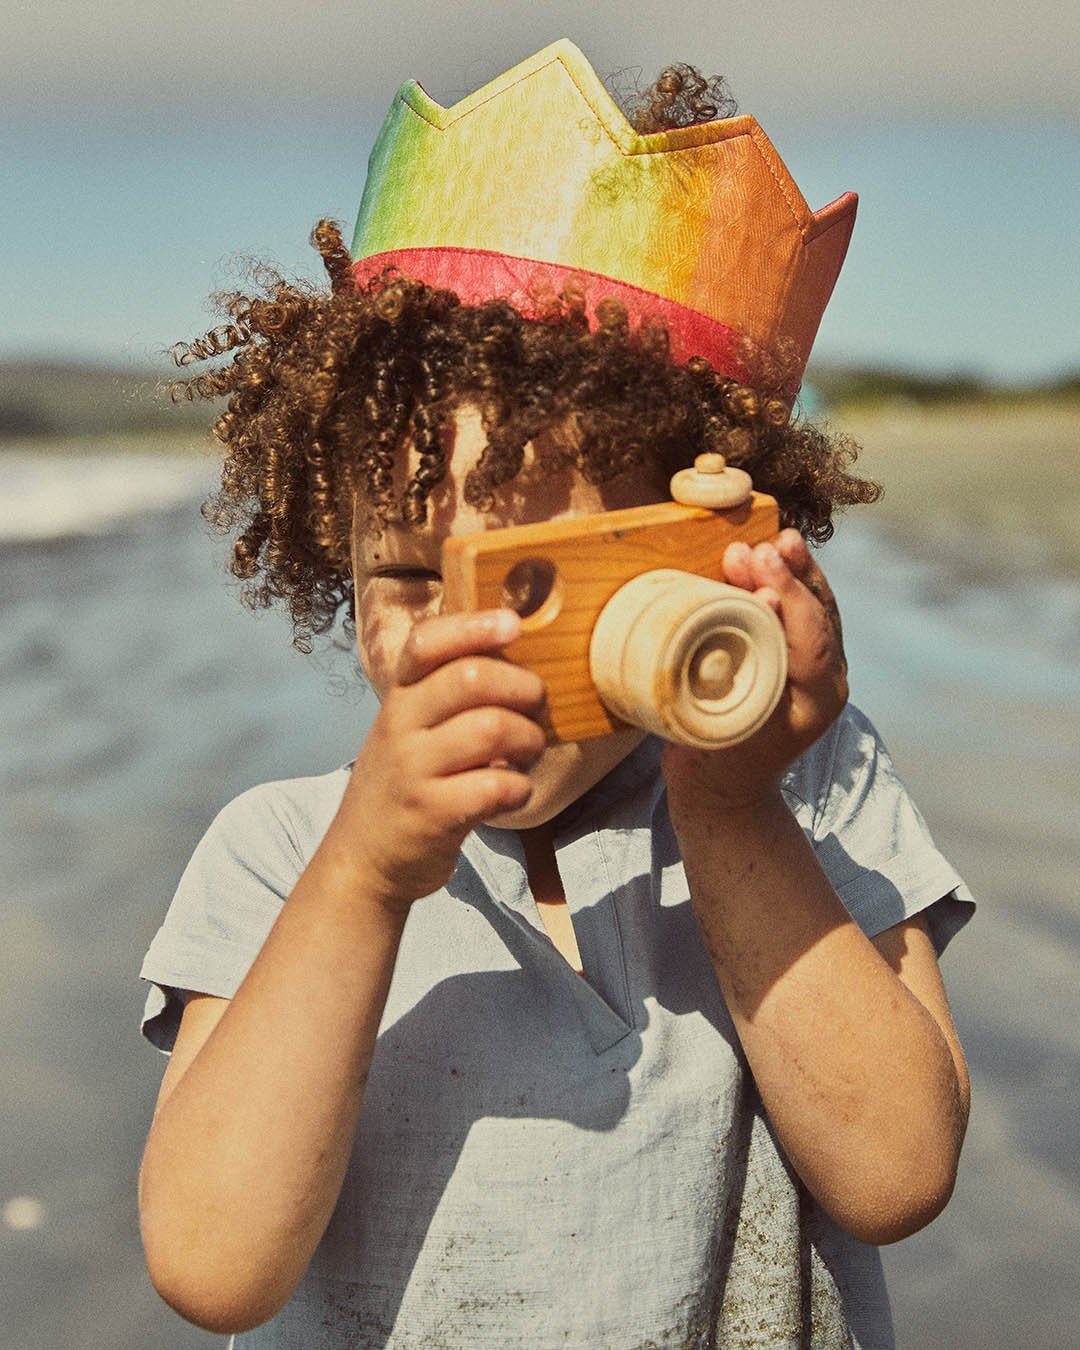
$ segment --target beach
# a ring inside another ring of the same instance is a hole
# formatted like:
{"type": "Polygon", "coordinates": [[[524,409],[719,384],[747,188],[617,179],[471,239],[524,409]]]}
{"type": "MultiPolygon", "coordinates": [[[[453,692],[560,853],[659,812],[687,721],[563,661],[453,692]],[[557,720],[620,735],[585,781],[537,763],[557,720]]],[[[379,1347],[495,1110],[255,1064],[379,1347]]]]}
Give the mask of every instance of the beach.
{"type": "MultiPolygon", "coordinates": [[[[219,807],[253,782],[328,769],[350,759],[375,711],[349,652],[324,644],[308,657],[292,651],[283,618],[245,612],[196,507],[212,470],[192,453],[102,455],[100,446],[0,449],[0,497],[15,504],[0,535],[0,769],[8,811],[0,825],[0,1061],[4,1082],[0,1168],[0,1339],[15,1350],[189,1350],[224,1343],[187,1326],[159,1302],[144,1273],[137,1232],[134,1178],[164,1061],[138,1038],[139,963],[194,845],[219,807]]],[[[900,1349],[1058,1347],[1072,1342],[1080,1316],[1080,1161],[1075,1143],[1080,1112],[1080,733],[1080,472],[1080,419],[1073,410],[1046,419],[892,409],[851,418],[867,472],[887,483],[882,507],[849,514],[821,555],[843,611],[854,699],[877,723],[938,842],[974,891],[980,910],[943,957],[943,969],[973,1073],[974,1108],[956,1196],[930,1229],[886,1252],[900,1349]]]]}
{"type": "MultiPolygon", "coordinates": [[[[976,894],[980,911],[943,960],[943,971],[973,1075],[973,1111],[955,1197],[943,1215],[922,1233],[886,1252],[900,1346],[916,1350],[945,1346],[976,1350],[1071,1345],[1080,1319],[1080,1144],[1080,633],[1080,414],[1074,409],[937,412],[888,408],[845,423],[866,447],[859,465],[886,484],[880,522],[893,581],[904,571],[920,612],[916,625],[901,623],[887,593],[863,594],[855,576],[831,566],[851,643],[853,691],[884,731],[907,783],[940,844],[976,894]]],[[[871,529],[872,511],[849,528],[871,529]]],[[[835,549],[852,543],[841,525],[835,549]]]]}

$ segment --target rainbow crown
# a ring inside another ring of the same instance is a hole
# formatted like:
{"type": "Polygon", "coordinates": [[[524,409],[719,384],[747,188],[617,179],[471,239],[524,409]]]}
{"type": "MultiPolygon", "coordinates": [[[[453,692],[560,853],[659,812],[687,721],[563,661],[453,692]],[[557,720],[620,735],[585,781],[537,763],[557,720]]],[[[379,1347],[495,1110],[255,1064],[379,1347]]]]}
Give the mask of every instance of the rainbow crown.
{"type": "Polygon", "coordinates": [[[724,374],[753,378],[744,361],[745,337],[760,350],[793,352],[792,385],[796,388],[845,256],[855,218],[858,197],[850,192],[812,213],[773,146],[752,116],[739,116],[646,135],[636,134],[577,47],[562,39],[447,109],[439,105],[413,80],[401,87],[374,146],[352,246],[354,270],[361,285],[389,265],[430,285],[452,289],[467,305],[502,297],[531,318],[569,282],[584,291],[590,315],[606,295],[622,300],[632,320],[655,319],[668,326],[675,360],[704,355],[724,374]]]}

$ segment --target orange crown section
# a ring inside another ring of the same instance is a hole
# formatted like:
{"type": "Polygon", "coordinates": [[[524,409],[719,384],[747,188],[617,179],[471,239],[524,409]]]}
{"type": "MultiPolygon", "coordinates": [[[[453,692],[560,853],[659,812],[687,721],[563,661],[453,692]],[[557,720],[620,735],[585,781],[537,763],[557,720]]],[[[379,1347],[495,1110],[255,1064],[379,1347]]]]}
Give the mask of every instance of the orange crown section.
{"type": "Polygon", "coordinates": [[[752,116],[740,116],[643,136],[634,131],[579,50],[566,40],[555,43],[448,109],[440,106],[413,81],[401,87],[374,147],[352,248],[360,281],[390,262],[432,284],[455,283],[467,302],[504,296],[527,310],[529,301],[574,274],[602,295],[604,281],[637,317],[659,317],[673,332],[677,356],[706,355],[724,368],[736,365],[739,334],[770,350],[789,343],[802,371],[842,264],[854,222],[858,198],[850,192],[816,213],[810,210],[772,144],[752,116]]]}

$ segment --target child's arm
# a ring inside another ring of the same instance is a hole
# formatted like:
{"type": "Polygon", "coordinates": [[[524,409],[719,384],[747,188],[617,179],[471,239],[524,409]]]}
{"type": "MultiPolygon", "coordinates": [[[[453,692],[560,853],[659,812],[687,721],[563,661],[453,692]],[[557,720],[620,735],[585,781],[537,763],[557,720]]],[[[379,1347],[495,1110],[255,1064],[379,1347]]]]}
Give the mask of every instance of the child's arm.
{"type": "Polygon", "coordinates": [[[967,1118],[968,1078],[925,924],[917,917],[869,940],[849,916],[778,790],[786,767],[830,725],[846,701],[846,671],[832,596],[798,534],[781,534],[777,547],[733,545],[725,560],[729,581],[761,593],[780,613],[789,642],[790,676],[786,696],[770,723],[743,745],[715,753],[668,745],[663,759],[672,820],[680,842],[698,921],[765,1107],[794,1168],[825,1210],[852,1235],[875,1244],[897,1240],[925,1225],[943,1208],[951,1192],[967,1118]]]}
{"type": "Polygon", "coordinates": [[[173,1061],[165,1077],[141,1172],[140,1209],[149,1269],[161,1295],[188,1319],[219,1333],[247,1329],[269,1318],[288,1301],[326,1228],[343,1179],[375,1040],[409,905],[450,879],[463,838],[478,821],[523,806],[531,791],[525,771],[544,749],[544,734],[533,719],[544,701],[539,677],[492,658],[520,630],[516,614],[439,616],[416,625],[398,664],[397,675],[358,757],[338,813],[233,1000],[193,998],[185,1010],[173,1061]]]}

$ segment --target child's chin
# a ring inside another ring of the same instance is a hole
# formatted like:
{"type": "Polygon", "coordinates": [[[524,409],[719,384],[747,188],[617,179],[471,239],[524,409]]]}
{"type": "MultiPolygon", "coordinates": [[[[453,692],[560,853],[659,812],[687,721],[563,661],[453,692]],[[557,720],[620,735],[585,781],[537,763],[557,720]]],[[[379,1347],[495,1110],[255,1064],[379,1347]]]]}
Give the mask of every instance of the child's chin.
{"type": "Polygon", "coordinates": [[[502,829],[521,830],[532,829],[547,823],[553,816],[558,814],[558,810],[545,811],[533,809],[530,804],[516,811],[508,812],[489,818],[483,822],[486,826],[502,829]]]}
{"type": "Polygon", "coordinates": [[[534,789],[529,801],[521,808],[494,816],[485,821],[486,825],[504,829],[523,830],[533,829],[546,824],[553,819],[573,801],[581,793],[551,794],[542,790],[538,791],[534,789]]]}

